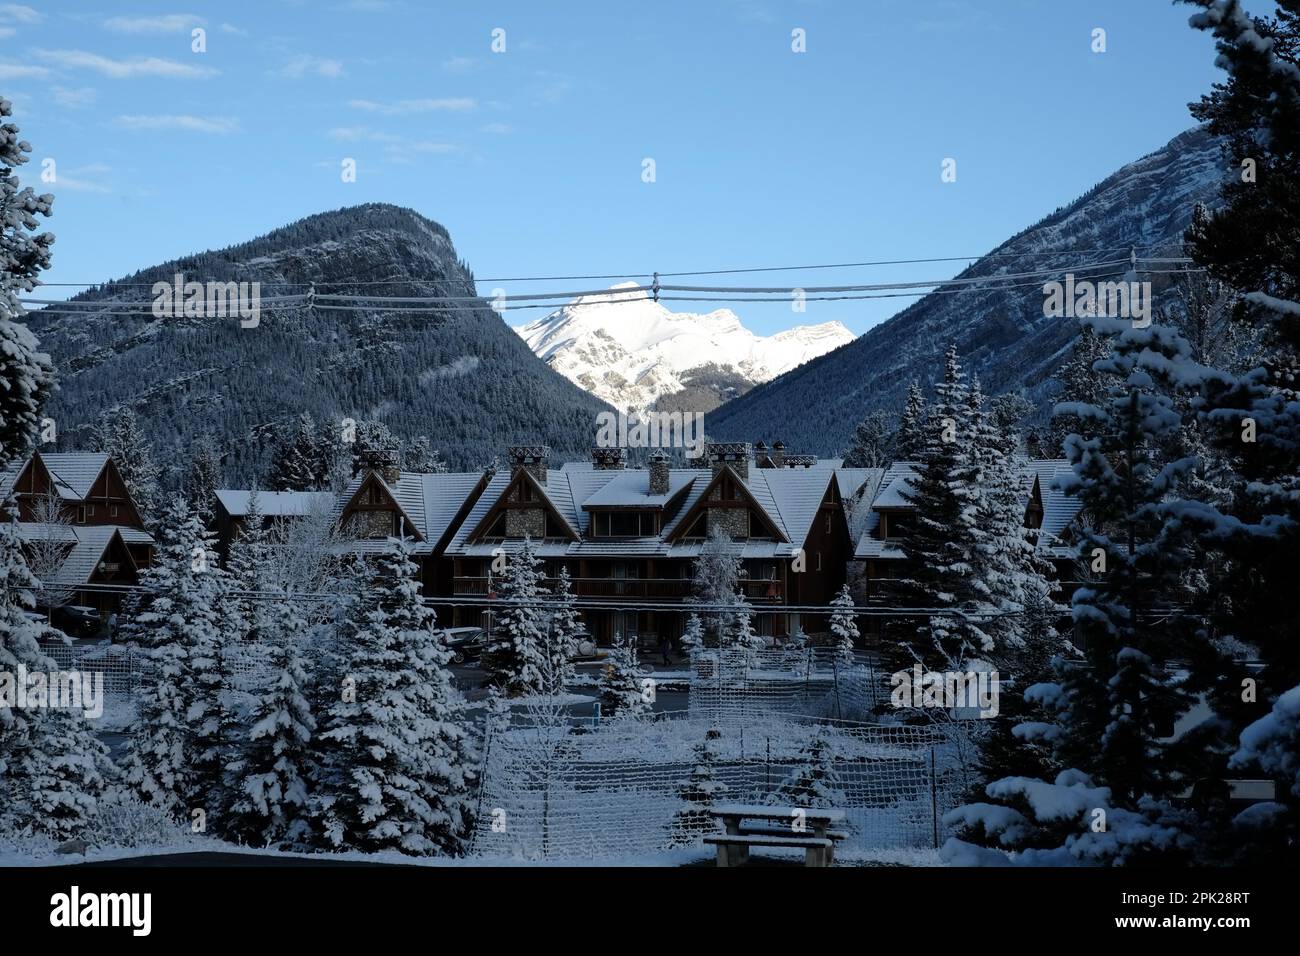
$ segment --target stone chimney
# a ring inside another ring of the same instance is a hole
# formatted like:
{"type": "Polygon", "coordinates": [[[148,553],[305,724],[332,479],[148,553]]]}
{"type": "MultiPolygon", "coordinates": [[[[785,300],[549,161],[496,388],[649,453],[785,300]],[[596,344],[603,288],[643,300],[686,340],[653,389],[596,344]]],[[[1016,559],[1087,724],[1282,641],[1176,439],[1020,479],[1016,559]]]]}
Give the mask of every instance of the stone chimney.
{"type": "Polygon", "coordinates": [[[625,466],[625,450],[621,447],[594,447],[591,452],[594,470],[622,470],[625,466]]]}
{"type": "Polygon", "coordinates": [[[397,449],[374,447],[370,447],[362,450],[358,457],[358,462],[363,469],[377,472],[385,482],[391,485],[397,482],[400,477],[399,455],[397,449]]]}
{"type": "Polygon", "coordinates": [[[667,452],[662,449],[655,449],[649,456],[648,460],[649,482],[649,495],[667,495],[669,488],[670,458],[667,452]]]}
{"type": "Polygon", "coordinates": [[[793,469],[798,468],[811,468],[816,464],[818,459],[815,455],[805,454],[789,454],[784,457],[784,467],[793,469]]]}
{"type": "Polygon", "coordinates": [[[771,455],[772,467],[777,468],[781,468],[785,466],[785,451],[786,447],[784,441],[778,440],[773,444],[771,455]]]}
{"type": "Polygon", "coordinates": [[[712,474],[717,475],[723,467],[729,466],[733,472],[743,480],[747,480],[751,447],[748,442],[731,442],[727,443],[707,443],[706,452],[712,474]]]}
{"type": "Polygon", "coordinates": [[[507,448],[507,457],[510,461],[512,476],[523,470],[528,472],[540,483],[544,485],[547,480],[547,476],[549,457],[549,447],[544,445],[531,445],[529,446],[511,446],[507,448]]]}

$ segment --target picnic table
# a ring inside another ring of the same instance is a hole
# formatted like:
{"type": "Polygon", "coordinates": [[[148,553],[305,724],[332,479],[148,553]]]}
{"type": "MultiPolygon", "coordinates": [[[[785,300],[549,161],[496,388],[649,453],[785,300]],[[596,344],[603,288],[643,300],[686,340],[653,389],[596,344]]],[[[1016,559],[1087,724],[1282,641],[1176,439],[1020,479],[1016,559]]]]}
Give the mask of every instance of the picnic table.
{"type": "Polygon", "coordinates": [[[748,804],[725,804],[710,809],[709,814],[722,822],[724,833],[705,837],[705,843],[716,846],[718,867],[740,866],[747,861],[750,847],[797,847],[805,850],[805,865],[812,867],[829,866],[833,861],[834,843],[845,838],[846,834],[830,828],[846,820],[844,810],[748,804]],[[745,820],[762,821],[756,824],[744,824],[745,820]]]}

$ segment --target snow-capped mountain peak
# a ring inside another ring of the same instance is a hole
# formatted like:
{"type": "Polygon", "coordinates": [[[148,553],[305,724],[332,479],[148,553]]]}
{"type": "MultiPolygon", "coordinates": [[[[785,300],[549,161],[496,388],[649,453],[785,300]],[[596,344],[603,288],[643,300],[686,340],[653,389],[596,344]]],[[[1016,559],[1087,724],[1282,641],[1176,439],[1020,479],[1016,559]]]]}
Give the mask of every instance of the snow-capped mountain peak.
{"type": "Polygon", "coordinates": [[[613,285],[607,292],[580,297],[544,317],[515,329],[535,353],[570,380],[619,409],[650,409],[662,400],[664,406],[703,411],[852,340],[855,336],[838,321],[791,328],[767,337],[749,331],[733,311],[725,308],[706,313],[675,312],[635,291],[636,282],[613,285]]]}

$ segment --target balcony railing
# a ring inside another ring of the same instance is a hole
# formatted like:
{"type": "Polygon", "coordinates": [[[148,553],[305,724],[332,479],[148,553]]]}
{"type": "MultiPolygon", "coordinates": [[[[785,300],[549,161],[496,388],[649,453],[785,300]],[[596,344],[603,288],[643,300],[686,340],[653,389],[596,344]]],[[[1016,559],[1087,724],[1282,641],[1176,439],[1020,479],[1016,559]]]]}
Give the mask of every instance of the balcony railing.
{"type": "MultiPolygon", "coordinates": [[[[693,595],[693,583],[690,579],[676,578],[603,578],[570,578],[570,586],[575,595],[585,597],[619,597],[654,600],[679,601],[693,595]]],[[[780,582],[765,580],[742,580],[740,588],[746,599],[754,602],[779,601],[783,596],[780,582]]],[[[478,576],[463,576],[454,578],[453,593],[457,595],[488,595],[489,578],[478,576]]],[[[543,580],[546,587],[553,587],[557,579],[547,578],[543,580]]],[[[492,579],[494,592],[499,588],[501,578],[492,579]]]]}

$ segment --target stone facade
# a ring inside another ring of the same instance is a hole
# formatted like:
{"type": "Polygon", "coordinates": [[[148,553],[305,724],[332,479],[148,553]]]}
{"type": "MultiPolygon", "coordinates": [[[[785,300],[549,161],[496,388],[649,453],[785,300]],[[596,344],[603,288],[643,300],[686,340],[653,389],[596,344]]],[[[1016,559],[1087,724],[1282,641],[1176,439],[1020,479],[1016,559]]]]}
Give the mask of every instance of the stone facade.
{"type": "Polygon", "coordinates": [[[345,533],[347,537],[357,539],[382,539],[393,535],[394,520],[392,512],[379,510],[361,510],[354,512],[349,516],[345,533]]]}

